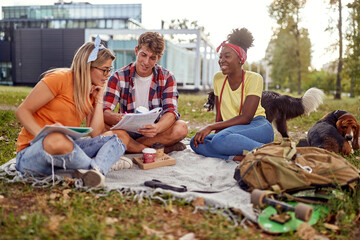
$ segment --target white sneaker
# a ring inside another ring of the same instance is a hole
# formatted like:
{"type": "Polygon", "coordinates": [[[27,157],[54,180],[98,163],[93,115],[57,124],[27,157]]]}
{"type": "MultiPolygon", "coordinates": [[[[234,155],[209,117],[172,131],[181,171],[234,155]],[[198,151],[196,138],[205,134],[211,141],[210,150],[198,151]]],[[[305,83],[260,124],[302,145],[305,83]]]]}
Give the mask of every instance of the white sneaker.
{"type": "Polygon", "coordinates": [[[79,169],[75,171],[75,178],[77,178],[82,179],[84,186],[93,187],[95,188],[103,186],[105,181],[105,176],[96,169],[86,170],[79,169]]]}
{"type": "Polygon", "coordinates": [[[110,168],[109,172],[114,171],[116,171],[124,169],[128,169],[132,168],[133,164],[132,160],[124,156],[123,156],[121,157],[120,157],[118,161],[110,168]]]}

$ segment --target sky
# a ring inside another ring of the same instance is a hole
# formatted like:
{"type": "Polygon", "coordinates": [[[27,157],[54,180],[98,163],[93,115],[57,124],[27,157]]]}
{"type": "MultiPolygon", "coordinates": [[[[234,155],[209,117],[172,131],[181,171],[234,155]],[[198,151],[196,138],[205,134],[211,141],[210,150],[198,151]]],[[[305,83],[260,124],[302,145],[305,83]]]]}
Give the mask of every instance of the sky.
{"type": "MultiPolygon", "coordinates": [[[[275,21],[269,17],[268,6],[271,0],[223,0],[219,1],[191,0],[86,0],[93,4],[111,4],[142,3],[142,23],[146,29],[161,29],[161,20],[168,22],[172,19],[182,19],[186,18],[190,21],[198,21],[199,26],[204,26],[205,32],[210,33],[209,38],[213,46],[217,46],[225,39],[232,29],[246,27],[254,36],[254,46],[248,50],[248,62],[260,62],[265,56],[265,52],[273,33],[272,29],[277,26],[275,21]]],[[[302,21],[300,26],[308,29],[310,38],[312,45],[312,66],[319,69],[325,64],[337,58],[337,52],[333,53],[326,50],[337,38],[336,33],[332,34],[324,31],[328,25],[329,16],[338,16],[327,8],[329,0],[307,0],[307,4],[302,11],[302,21]]],[[[0,6],[29,5],[30,0],[0,0],[0,6]]],[[[51,5],[57,0],[39,0],[37,5],[51,5]]],[[[344,6],[343,13],[346,18],[348,9],[344,6]]],[[[351,0],[343,0],[343,7],[344,5],[351,0]]],[[[76,2],[84,2],[84,0],[76,0],[76,2]]]]}

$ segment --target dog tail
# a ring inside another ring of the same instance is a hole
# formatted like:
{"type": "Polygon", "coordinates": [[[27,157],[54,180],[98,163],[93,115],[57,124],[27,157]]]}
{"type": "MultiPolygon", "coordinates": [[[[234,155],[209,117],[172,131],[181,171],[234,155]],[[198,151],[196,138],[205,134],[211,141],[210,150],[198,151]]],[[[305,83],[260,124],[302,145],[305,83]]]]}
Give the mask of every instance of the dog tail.
{"type": "Polygon", "coordinates": [[[309,88],[305,93],[302,98],[302,104],[304,108],[304,115],[308,115],[312,112],[317,110],[318,106],[323,103],[324,92],[321,90],[317,88],[309,88]]]}

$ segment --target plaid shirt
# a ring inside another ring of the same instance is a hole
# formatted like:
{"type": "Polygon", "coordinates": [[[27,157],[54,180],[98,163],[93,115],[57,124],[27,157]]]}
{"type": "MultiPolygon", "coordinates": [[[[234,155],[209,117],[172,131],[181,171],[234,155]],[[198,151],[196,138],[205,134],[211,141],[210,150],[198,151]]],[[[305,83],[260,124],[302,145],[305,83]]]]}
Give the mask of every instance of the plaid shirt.
{"type": "MultiPolygon", "coordinates": [[[[117,71],[110,77],[104,98],[104,111],[108,109],[113,111],[119,102],[119,113],[135,113],[135,95],[134,82],[133,80],[135,76],[135,63],[131,63],[117,71]]],[[[156,64],[153,69],[153,77],[149,91],[149,108],[151,110],[157,107],[162,107],[163,110],[161,116],[168,112],[173,113],[178,120],[181,117],[177,110],[178,96],[177,85],[174,77],[171,72],[156,64]]]]}

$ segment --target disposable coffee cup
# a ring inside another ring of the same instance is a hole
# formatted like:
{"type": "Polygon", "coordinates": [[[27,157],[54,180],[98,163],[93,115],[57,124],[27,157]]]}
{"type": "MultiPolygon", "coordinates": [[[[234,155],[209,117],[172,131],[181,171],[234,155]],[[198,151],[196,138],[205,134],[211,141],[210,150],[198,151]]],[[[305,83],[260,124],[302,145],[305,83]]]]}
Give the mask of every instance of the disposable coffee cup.
{"type": "Polygon", "coordinates": [[[164,154],[164,145],[160,143],[155,143],[152,145],[152,149],[153,147],[156,151],[156,155],[155,158],[162,158],[164,154]]]}
{"type": "Polygon", "coordinates": [[[154,162],[156,154],[156,150],[153,148],[146,148],[142,150],[144,163],[150,163],[154,162]]]}

